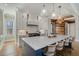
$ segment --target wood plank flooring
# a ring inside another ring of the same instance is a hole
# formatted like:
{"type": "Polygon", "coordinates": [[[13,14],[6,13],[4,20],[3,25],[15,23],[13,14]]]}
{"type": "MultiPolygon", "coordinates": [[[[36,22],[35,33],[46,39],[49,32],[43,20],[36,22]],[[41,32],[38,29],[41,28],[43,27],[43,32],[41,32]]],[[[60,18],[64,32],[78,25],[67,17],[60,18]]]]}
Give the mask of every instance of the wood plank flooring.
{"type": "Polygon", "coordinates": [[[16,45],[15,41],[7,41],[5,42],[4,43],[3,47],[0,51],[0,55],[3,56],[20,56],[21,54],[21,49],[16,45]]]}

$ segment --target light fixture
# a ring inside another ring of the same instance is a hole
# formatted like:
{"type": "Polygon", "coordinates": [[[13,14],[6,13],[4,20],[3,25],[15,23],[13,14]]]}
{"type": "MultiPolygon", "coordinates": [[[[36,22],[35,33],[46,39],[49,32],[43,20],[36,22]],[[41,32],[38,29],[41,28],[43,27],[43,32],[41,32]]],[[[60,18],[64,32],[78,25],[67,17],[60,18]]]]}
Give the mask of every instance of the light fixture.
{"type": "Polygon", "coordinates": [[[61,14],[61,7],[63,6],[58,6],[59,10],[59,15],[57,19],[59,19],[56,21],[60,24],[64,22],[64,20],[61,14]]]}
{"type": "Polygon", "coordinates": [[[57,15],[54,13],[52,13],[52,17],[55,17],[57,15]]]}
{"type": "Polygon", "coordinates": [[[55,7],[53,2],[53,12],[51,16],[54,18],[55,18],[56,14],[55,15],[55,11],[54,8],[55,10],[54,6],[55,7]]]}
{"type": "Polygon", "coordinates": [[[41,11],[44,13],[46,13],[46,10],[44,9],[41,11]]]}
{"type": "Polygon", "coordinates": [[[43,8],[42,13],[46,13],[45,5],[43,5],[43,8]]]}

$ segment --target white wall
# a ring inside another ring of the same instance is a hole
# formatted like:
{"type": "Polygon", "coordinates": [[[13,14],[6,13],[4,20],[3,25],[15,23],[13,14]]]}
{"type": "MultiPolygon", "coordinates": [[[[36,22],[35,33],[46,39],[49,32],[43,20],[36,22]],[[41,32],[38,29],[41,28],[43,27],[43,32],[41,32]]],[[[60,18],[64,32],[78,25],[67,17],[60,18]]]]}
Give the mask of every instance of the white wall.
{"type": "Polygon", "coordinates": [[[75,37],[76,32],[75,29],[75,23],[71,23],[70,25],[69,23],[70,31],[70,35],[75,37]]]}
{"type": "Polygon", "coordinates": [[[79,41],[79,15],[78,17],[76,14],[75,19],[76,25],[75,23],[76,27],[75,25],[76,29],[75,27],[76,35],[76,41],[79,41]]]}
{"type": "Polygon", "coordinates": [[[67,23],[65,24],[66,26],[65,31],[67,32],[64,32],[68,35],[70,35],[74,37],[76,36],[76,30],[75,23],[67,23]]]}
{"type": "Polygon", "coordinates": [[[67,35],[75,36],[75,31],[76,33],[75,28],[75,23],[66,23],[65,26],[66,27],[65,30],[67,35]]]}

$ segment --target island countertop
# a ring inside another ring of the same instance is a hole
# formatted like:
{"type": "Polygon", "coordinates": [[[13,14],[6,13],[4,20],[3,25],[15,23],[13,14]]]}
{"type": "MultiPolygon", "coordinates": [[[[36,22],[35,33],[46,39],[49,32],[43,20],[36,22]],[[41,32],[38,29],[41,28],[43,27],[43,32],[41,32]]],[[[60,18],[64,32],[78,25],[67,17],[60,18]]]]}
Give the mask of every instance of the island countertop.
{"type": "Polygon", "coordinates": [[[64,35],[56,35],[58,36],[51,38],[46,37],[48,36],[42,36],[32,37],[22,38],[22,40],[26,43],[32,48],[35,50],[37,50],[45,47],[51,44],[53,44],[59,41],[60,41],[65,39],[70,36],[64,35]]]}

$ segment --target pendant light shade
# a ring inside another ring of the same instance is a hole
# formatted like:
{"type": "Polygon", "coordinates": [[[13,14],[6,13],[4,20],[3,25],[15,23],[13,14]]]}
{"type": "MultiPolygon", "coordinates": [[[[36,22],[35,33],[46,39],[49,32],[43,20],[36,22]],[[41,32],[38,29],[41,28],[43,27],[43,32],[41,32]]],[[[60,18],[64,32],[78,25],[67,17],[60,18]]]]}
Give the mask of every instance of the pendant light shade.
{"type": "Polygon", "coordinates": [[[46,13],[45,5],[43,5],[42,13],[46,13]]]}
{"type": "Polygon", "coordinates": [[[53,2],[53,11],[51,16],[53,17],[51,18],[55,18],[56,17],[55,10],[55,6],[53,2]]]}
{"type": "Polygon", "coordinates": [[[42,13],[46,13],[46,10],[44,9],[43,8],[42,13]]]}
{"type": "Polygon", "coordinates": [[[64,20],[61,14],[61,7],[63,6],[58,6],[59,10],[59,14],[57,20],[58,18],[57,22],[61,24],[62,22],[63,24],[64,20]]]}
{"type": "Polygon", "coordinates": [[[52,13],[52,17],[55,17],[57,15],[54,13],[52,13]]]}

